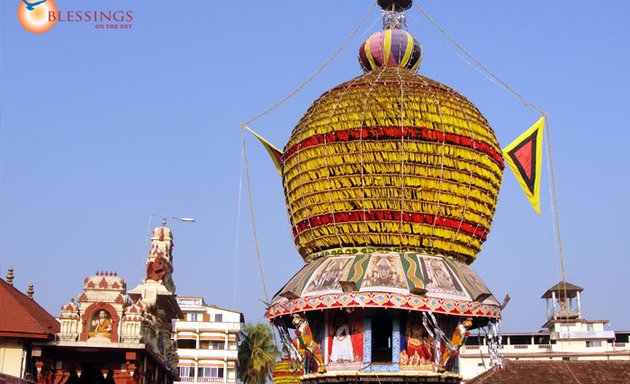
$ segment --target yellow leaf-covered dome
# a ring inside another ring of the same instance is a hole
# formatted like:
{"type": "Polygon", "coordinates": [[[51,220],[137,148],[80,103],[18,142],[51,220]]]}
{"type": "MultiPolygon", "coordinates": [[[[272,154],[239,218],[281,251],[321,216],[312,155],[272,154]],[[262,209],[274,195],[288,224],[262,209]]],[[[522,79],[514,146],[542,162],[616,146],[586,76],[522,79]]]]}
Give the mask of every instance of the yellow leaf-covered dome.
{"type": "Polygon", "coordinates": [[[473,261],[486,238],[493,218],[502,177],[503,161],[498,143],[490,126],[475,106],[464,97],[449,87],[400,67],[381,67],[340,85],[323,94],[309,109],[295,128],[284,150],[282,177],[295,242],[301,255],[308,261],[319,257],[318,252],[345,247],[397,248],[401,250],[452,256],[468,263],[473,261]]]}

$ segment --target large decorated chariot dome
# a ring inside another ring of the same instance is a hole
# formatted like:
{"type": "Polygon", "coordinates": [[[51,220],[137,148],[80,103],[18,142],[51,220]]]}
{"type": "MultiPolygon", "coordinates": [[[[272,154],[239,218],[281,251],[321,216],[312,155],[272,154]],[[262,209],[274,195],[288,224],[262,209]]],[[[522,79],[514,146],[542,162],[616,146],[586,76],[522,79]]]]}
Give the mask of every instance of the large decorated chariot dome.
{"type": "Polygon", "coordinates": [[[327,91],[314,102],[295,127],[282,155],[281,173],[295,244],[306,264],[273,298],[266,315],[281,333],[287,355],[275,374],[278,383],[294,380],[322,382],[333,376],[337,382],[368,381],[386,372],[390,381],[439,382],[459,382],[457,354],[470,329],[494,324],[500,317],[500,305],[471,267],[489,233],[496,206],[504,165],[498,141],[485,118],[469,100],[449,87],[417,73],[422,57],[422,47],[407,30],[404,13],[412,1],[377,1],[383,10],[384,29],[371,35],[359,48],[359,61],[364,73],[327,91]]]}
{"type": "Polygon", "coordinates": [[[503,162],[498,142],[486,120],[472,103],[451,88],[398,65],[381,65],[324,93],[309,109],[294,130],[284,152],[283,182],[296,244],[301,255],[308,261],[321,256],[323,251],[347,247],[383,247],[445,255],[470,263],[479,251],[490,229],[502,176],[503,162]]]}

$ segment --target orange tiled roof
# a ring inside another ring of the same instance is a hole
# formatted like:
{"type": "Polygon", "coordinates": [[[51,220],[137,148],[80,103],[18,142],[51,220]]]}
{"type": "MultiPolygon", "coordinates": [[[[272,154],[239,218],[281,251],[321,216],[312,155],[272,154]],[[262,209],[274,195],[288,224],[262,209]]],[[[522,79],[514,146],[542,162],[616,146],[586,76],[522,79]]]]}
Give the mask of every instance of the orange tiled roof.
{"type": "Polygon", "coordinates": [[[626,360],[607,361],[603,360],[597,361],[569,361],[559,360],[547,361],[533,360],[525,361],[505,360],[505,370],[499,371],[488,371],[468,381],[467,384],[511,384],[516,383],[539,384],[617,384],[625,384],[630,383],[630,361],[626,360]]]}
{"type": "Polygon", "coordinates": [[[60,328],[59,322],[35,301],[24,294],[2,279],[0,279],[0,337],[43,338],[47,338],[59,332],[60,328]]]}

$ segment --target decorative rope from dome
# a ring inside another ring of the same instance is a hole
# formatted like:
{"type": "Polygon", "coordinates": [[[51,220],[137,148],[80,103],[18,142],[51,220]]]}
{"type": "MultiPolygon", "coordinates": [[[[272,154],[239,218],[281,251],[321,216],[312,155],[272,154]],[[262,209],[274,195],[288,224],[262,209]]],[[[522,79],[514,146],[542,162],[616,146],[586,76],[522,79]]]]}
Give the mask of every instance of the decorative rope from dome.
{"type": "Polygon", "coordinates": [[[359,23],[347,38],[323,64],[310,76],[296,88],[283,98],[264,111],[242,123],[241,126],[250,124],[271,112],[302,90],[304,87],[318,76],[328,64],[330,64],[352,39],[367,19],[377,4],[373,4],[359,23]]]}

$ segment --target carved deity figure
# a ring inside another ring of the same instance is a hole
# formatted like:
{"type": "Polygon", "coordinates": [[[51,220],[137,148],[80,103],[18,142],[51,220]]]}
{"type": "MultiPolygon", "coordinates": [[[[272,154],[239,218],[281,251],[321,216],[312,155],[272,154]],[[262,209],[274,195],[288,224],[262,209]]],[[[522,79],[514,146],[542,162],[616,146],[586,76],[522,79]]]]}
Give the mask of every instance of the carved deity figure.
{"type": "Polygon", "coordinates": [[[168,271],[168,267],[163,256],[160,251],[154,261],[150,261],[147,265],[146,278],[147,280],[162,281],[166,275],[168,271]]]}
{"type": "Polygon", "coordinates": [[[450,343],[450,347],[446,348],[443,352],[440,361],[439,368],[438,370],[442,372],[446,369],[446,365],[449,361],[457,356],[462,345],[464,345],[469,335],[469,330],[472,325],[472,319],[468,318],[457,325],[456,329],[453,333],[450,343]]]}
{"type": "Polygon", "coordinates": [[[96,337],[100,337],[109,339],[111,337],[112,327],[112,322],[106,310],[100,310],[97,319],[92,320],[91,325],[91,331],[87,334],[91,338],[96,337]]]}
{"type": "Polygon", "coordinates": [[[302,349],[316,361],[317,365],[317,372],[322,373],[326,372],[326,367],[324,364],[323,358],[318,343],[313,338],[313,334],[307,320],[299,314],[294,314],[292,322],[297,328],[295,333],[298,339],[294,341],[298,350],[302,349]]]}

